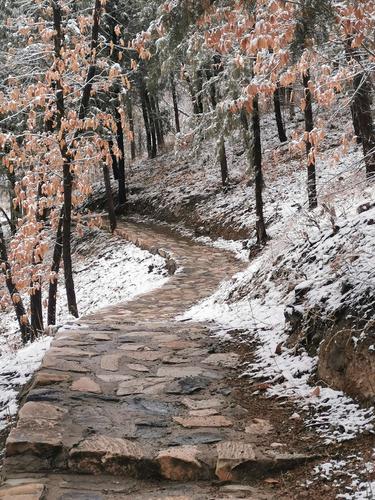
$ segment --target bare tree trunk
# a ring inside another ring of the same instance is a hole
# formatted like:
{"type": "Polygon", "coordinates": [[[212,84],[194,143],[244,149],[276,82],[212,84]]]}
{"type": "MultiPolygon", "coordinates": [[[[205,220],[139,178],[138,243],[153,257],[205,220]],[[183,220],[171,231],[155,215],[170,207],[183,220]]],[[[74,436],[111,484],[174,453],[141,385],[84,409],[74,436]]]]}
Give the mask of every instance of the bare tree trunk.
{"type": "Polygon", "coordinates": [[[196,99],[198,111],[199,114],[202,114],[204,112],[203,105],[203,98],[202,94],[203,86],[203,75],[202,70],[198,69],[196,73],[196,82],[195,80],[196,88],[196,99]]]}
{"type": "Polygon", "coordinates": [[[119,176],[118,165],[117,157],[115,156],[113,147],[114,149],[113,141],[111,140],[108,141],[109,146],[112,163],[112,166],[113,176],[115,180],[118,180],[119,176]]]}
{"type": "Polygon", "coordinates": [[[5,280],[8,291],[13,304],[18,323],[20,328],[22,341],[24,345],[29,341],[34,339],[33,332],[28,320],[23,303],[16,286],[13,282],[11,267],[9,263],[5,239],[1,224],[0,222],[0,267],[5,277],[5,280]]]}
{"type": "Polygon", "coordinates": [[[150,131],[151,137],[151,158],[155,158],[157,155],[157,147],[158,149],[157,143],[156,130],[155,123],[155,119],[150,100],[147,88],[144,88],[145,96],[145,100],[149,122],[150,131]]]}
{"type": "Polygon", "coordinates": [[[114,232],[117,225],[115,212],[111,187],[109,171],[107,164],[103,164],[103,174],[106,194],[107,206],[108,214],[110,223],[111,231],[114,232]]]}
{"type": "Polygon", "coordinates": [[[119,150],[121,154],[117,161],[118,175],[118,202],[119,206],[123,206],[126,202],[126,193],[125,170],[125,154],[124,137],[121,116],[117,109],[115,109],[115,118],[117,130],[116,135],[117,145],[119,150]]]}
{"type": "Polygon", "coordinates": [[[174,114],[175,121],[176,133],[180,133],[180,126],[179,113],[176,88],[173,72],[170,75],[170,81],[173,104],[174,114]]]}
{"type": "Polygon", "coordinates": [[[30,285],[33,289],[30,298],[30,305],[31,325],[33,332],[34,338],[36,338],[42,334],[44,330],[42,307],[42,292],[40,280],[39,278],[36,282],[31,281],[30,285]]]}
{"type": "MultiPolygon", "coordinates": [[[[309,209],[312,209],[316,208],[318,204],[317,200],[316,179],[316,168],[314,156],[311,153],[312,145],[308,137],[306,140],[306,152],[308,161],[307,170],[308,177],[307,184],[308,197],[309,209]]],[[[313,129],[314,125],[312,107],[312,99],[311,92],[308,85],[310,80],[310,73],[308,69],[303,76],[303,83],[305,95],[305,107],[304,111],[305,127],[306,134],[309,134],[313,129]]]]}
{"type": "Polygon", "coordinates": [[[129,129],[132,135],[130,142],[131,159],[134,161],[136,157],[136,153],[135,132],[134,127],[133,108],[131,98],[127,95],[126,102],[126,106],[129,125],[129,129]]]}
{"type": "Polygon", "coordinates": [[[56,304],[57,298],[58,276],[61,262],[62,252],[62,234],[63,214],[63,210],[61,210],[56,234],[56,238],[52,260],[51,268],[50,273],[54,275],[54,279],[50,279],[49,288],[48,298],[47,321],[48,325],[56,325],[56,304]]]}
{"type": "Polygon", "coordinates": [[[277,88],[274,92],[273,98],[274,104],[274,108],[275,116],[277,127],[279,139],[282,143],[287,141],[287,137],[285,131],[282,117],[280,101],[280,88],[279,84],[277,84],[277,88]]]}
{"type": "Polygon", "coordinates": [[[145,96],[143,89],[143,85],[141,83],[140,95],[142,111],[143,118],[144,122],[144,126],[146,135],[146,143],[148,155],[148,158],[152,158],[152,144],[150,126],[148,111],[146,103],[145,96]]]}
{"type": "Polygon", "coordinates": [[[369,78],[363,71],[355,76],[353,82],[355,94],[353,100],[354,126],[358,127],[359,134],[362,144],[367,178],[371,179],[375,179],[375,130],[373,122],[371,106],[372,102],[371,89],[371,83],[369,78]]]}
{"type": "MultiPolygon", "coordinates": [[[[64,202],[64,209],[62,233],[62,242],[65,285],[69,312],[74,316],[78,318],[78,311],[75,292],[72,268],[71,245],[71,224],[72,202],[73,177],[71,171],[71,158],[68,152],[66,145],[61,147],[61,152],[64,159],[63,172],[64,202]]],[[[93,25],[91,35],[91,60],[81,98],[78,116],[80,120],[84,119],[87,113],[93,82],[96,72],[96,52],[98,44],[99,28],[99,24],[101,12],[101,0],[95,0],[95,4],[93,14],[93,25]]],[[[61,24],[61,8],[57,1],[52,1],[52,5],[54,14],[54,24],[55,34],[54,38],[55,50],[55,56],[57,60],[61,60],[62,37],[61,24]]],[[[60,130],[61,126],[61,120],[65,114],[64,105],[64,97],[60,79],[57,83],[56,99],[59,125],[56,129],[60,130]]],[[[75,140],[79,135],[78,130],[74,135],[75,140]]]]}
{"type": "Polygon", "coordinates": [[[157,104],[157,98],[155,97],[150,96],[149,98],[150,102],[150,105],[154,123],[155,131],[159,150],[160,148],[161,150],[164,146],[164,139],[162,130],[160,117],[159,110],[157,104]]]}
{"type": "Polygon", "coordinates": [[[292,120],[294,119],[295,115],[295,110],[293,94],[293,87],[289,86],[290,87],[287,87],[285,95],[286,95],[287,103],[289,111],[289,119],[292,120]]]}
{"type": "Polygon", "coordinates": [[[261,136],[260,121],[258,98],[258,95],[254,98],[253,105],[253,109],[251,117],[252,129],[252,137],[253,141],[252,148],[252,153],[254,169],[255,192],[256,210],[256,236],[258,245],[264,245],[268,238],[265,225],[263,209],[263,186],[262,163],[261,136]]]}
{"type": "Polygon", "coordinates": [[[228,169],[226,153],[225,146],[225,142],[223,138],[220,139],[219,152],[220,166],[221,170],[221,174],[222,184],[225,188],[228,184],[229,179],[228,178],[228,169]]]}

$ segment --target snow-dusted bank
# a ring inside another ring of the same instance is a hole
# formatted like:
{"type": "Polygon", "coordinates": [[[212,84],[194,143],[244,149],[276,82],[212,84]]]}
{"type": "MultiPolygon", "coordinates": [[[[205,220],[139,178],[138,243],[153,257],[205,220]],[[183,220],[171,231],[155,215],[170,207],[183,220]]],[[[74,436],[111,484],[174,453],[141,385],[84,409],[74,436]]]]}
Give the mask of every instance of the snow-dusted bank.
{"type": "MultiPolygon", "coordinates": [[[[85,315],[111,304],[129,301],[136,296],[159,287],[168,280],[164,259],[157,255],[152,255],[119,238],[112,238],[109,242],[107,235],[99,231],[95,231],[91,234],[90,238],[78,243],[75,250],[79,255],[75,270],[75,280],[77,300],[80,314],[85,315]]],[[[17,324],[14,317],[13,311],[2,311],[0,322],[0,430],[6,426],[9,418],[17,412],[17,395],[19,387],[25,384],[39,366],[43,356],[50,344],[52,337],[46,336],[27,346],[19,348],[19,337],[17,333],[17,324]]],[[[67,309],[63,290],[60,289],[61,297],[58,301],[58,324],[62,325],[70,319],[67,314],[67,309]]]]}
{"type": "MultiPolygon", "coordinates": [[[[253,261],[249,267],[230,281],[223,283],[216,293],[187,311],[181,319],[190,318],[199,321],[210,321],[213,325],[213,333],[227,340],[232,337],[231,331],[236,330],[242,334],[232,336],[254,345],[254,360],[243,366],[243,372],[254,380],[261,380],[268,383],[267,393],[270,397],[289,398],[295,401],[298,411],[308,426],[320,434],[326,443],[339,442],[351,439],[357,435],[374,429],[374,411],[362,407],[341,391],[331,389],[327,384],[310,382],[316,372],[319,357],[309,355],[302,343],[287,345],[290,337],[285,318],[291,304],[295,304],[295,298],[304,284],[303,299],[300,305],[294,305],[302,316],[320,305],[319,313],[322,320],[329,317],[338,307],[348,306],[348,319],[352,308],[358,310],[359,297],[366,292],[366,286],[374,286],[373,266],[369,264],[373,254],[373,226],[367,222],[373,219],[375,208],[363,214],[351,214],[347,220],[337,221],[338,226],[333,234],[331,229],[323,230],[310,241],[317,265],[313,266],[305,243],[300,239],[295,246],[290,245],[280,251],[280,239],[270,243],[267,249],[253,261]],[[347,243],[355,236],[357,258],[353,260],[353,248],[347,243]],[[349,278],[351,285],[343,295],[343,289],[349,278]]],[[[359,346],[361,341],[356,338],[353,330],[353,341],[359,346]]]]}

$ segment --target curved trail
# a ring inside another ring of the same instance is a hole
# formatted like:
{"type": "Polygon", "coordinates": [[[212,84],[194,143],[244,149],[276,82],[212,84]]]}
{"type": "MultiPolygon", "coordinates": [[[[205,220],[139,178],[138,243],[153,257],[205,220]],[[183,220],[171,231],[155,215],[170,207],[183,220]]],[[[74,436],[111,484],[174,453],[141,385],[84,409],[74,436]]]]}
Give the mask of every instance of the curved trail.
{"type": "Polygon", "coordinates": [[[167,252],[176,260],[179,269],[162,288],[137,297],[129,303],[108,307],[77,321],[68,328],[59,331],[24,397],[16,427],[12,429],[6,444],[5,485],[0,491],[0,498],[11,498],[65,500],[137,499],[166,498],[184,499],[235,498],[239,495],[246,498],[272,498],[262,492],[248,487],[219,486],[222,480],[237,482],[252,479],[260,466],[281,467],[283,459],[270,455],[254,446],[254,436],[245,431],[247,422],[246,411],[232,402],[230,382],[231,368],[238,364],[238,356],[233,353],[220,353],[205,324],[175,321],[175,317],[215,290],[221,282],[242,269],[243,265],[227,252],[194,243],[163,228],[125,222],[119,227],[126,237],[144,248],[157,248],[167,252]]]}

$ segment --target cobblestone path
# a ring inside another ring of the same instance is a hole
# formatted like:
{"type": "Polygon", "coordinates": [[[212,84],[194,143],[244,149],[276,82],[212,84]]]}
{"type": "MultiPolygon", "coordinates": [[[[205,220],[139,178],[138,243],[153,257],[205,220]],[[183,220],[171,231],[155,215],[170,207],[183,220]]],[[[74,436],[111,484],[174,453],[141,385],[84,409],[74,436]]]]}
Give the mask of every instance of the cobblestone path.
{"type": "Polygon", "coordinates": [[[193,304],[212,293],[221,282],[241,270],[243,265],[227,252],[193,243],[162,228],[123,222],[120,229],[124,237],[163,256],[172,275],[169,281],[160,289],[137,297],[129,303],[113,305],[60,329],[24,396],[17,422],[7,439],[3,486],[0,490],[0,499],[34,500],[43,498],[52,500],[153,499],[200,499],[238,498],[269,499],[273,496],[251,486],[251,480],[264,470],[281,468],[299,457],[279,454],[256,444],[257,427],[265,425],[263,421],[249,422],[245,410],[233,402],[228,381],[232,369],[238,365],[238,354],[217,352],[217,341],[211,336],[207,325],[175,319],[193,304]]]}

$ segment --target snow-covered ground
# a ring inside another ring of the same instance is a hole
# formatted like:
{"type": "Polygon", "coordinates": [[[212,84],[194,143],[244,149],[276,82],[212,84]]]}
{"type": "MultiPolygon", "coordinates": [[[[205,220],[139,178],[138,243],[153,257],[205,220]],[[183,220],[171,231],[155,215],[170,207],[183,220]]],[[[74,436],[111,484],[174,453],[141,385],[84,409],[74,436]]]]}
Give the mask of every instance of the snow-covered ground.
{"type": "MultiPolygon", "coordinates": [[[[108,241],[108,234],[98,230],[91,233],[89,238],[80,242],[76,246],[75,282],[77,299],[80,314],[85,315],[113,303],[129,301],[137,295],[147,292],[159,287],[168,280],[164,259],[157,255],[153,255],[136,247],[120,238],[113,237],[108,241]]],[[[15,414],[17,407],[17,391],[31,376],[39,366],[44,353],[48,348],[52,338],[48,336],[42,338],[31,344],[21,348],[13,311],[1,311],[0,328],[0,430],[6,426],[8,418],[15,414]]],[[[66,300],[64,294],[58,301],[57,323],[61,325],[66,321],[71,319],[67,313],[66,300]]]]}

